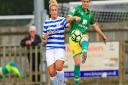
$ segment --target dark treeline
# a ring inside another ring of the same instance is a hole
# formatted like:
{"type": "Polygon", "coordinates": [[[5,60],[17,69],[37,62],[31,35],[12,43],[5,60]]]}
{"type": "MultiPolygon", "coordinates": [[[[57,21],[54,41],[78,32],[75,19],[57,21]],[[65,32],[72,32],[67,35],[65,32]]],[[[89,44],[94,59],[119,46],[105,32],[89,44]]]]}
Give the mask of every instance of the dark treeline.
{"type": "MultiPolygon", "coordinates": [[[[34,0],[0,0],[0,15],[24,15],[33,14],[33,10],[34,8],[33,4],[34,0]]],[[[77,1],[81,1],[79,0],[56,0],[59,2],[64,2],[77,1]]],[[[49,0],[44,0],[45,2],[45,9],[49,10],[48,9],[48,4],[49,0]]]]}
{"type": "Polygon", "coordinates": [[[0,15],[18,15],[31,14],[33,13],[33,0],[0,0],[0,15]]]}

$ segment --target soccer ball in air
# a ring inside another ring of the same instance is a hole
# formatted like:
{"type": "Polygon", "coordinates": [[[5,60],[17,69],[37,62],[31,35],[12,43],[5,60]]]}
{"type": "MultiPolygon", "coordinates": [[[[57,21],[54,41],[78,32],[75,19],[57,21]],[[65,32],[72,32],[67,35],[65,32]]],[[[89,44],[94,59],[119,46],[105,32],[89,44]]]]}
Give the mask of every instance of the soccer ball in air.
{"type": "Polygon", "coordinates": [[[82,33],[78,30],[73,30],[71,34],[71,39],[76,42],[80,42],[82,38],[82,33]]]}

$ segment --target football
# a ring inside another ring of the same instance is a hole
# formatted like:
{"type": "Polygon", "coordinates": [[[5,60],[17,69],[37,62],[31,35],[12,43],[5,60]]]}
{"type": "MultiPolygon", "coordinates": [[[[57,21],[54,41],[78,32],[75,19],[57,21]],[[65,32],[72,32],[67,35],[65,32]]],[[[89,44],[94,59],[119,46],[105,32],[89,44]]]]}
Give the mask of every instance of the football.
{"type": "Polygon", "coordinates": [[[71,39],[76,42],[80,42],[82,38],[82,33],[78,30],[73,30],[71,34],[71,39]]]}

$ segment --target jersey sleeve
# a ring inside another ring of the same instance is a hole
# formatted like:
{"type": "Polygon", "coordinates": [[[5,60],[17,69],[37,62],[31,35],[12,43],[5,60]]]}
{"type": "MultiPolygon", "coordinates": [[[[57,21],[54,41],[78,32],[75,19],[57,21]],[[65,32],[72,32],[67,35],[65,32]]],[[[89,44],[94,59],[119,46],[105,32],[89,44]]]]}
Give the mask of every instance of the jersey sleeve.
{"type": "Polygon", "coordinates": [[[94,13],[91,14],[90,24],[92,25],[96,23],[94,16],[94,13]]]}
{"type": "Polygon", "coordinates": [[[66,29],[67,22],[65,17],[63,20],[64,29],[65,27],[66,29]]]}
{"type": "Polygon", "coordinates": [[[48,25],[47,27],[45,21],[42,26],[42,33],[47,33],[47,31],[48,25]]]}

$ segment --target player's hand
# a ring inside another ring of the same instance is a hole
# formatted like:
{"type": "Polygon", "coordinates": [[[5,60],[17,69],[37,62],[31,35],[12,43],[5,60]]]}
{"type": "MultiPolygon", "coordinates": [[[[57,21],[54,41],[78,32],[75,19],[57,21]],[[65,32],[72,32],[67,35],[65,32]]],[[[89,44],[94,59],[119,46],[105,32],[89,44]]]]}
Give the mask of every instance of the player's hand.
{"type": "Polygon", "coordinates": [[[109,40],[108,39],[105,35],[103,38],[104,43],[107,44],[105,43],[109,40]]]}
{"type": "Polygon", "coordinates": [[[32,42],[29,40],[28,40],[24,43],[27,45],[31,45],[32,42]]]}
{"type": "Polygon", "coordinates": [[[42,39],[47,40],[48,38],[48,33],[47,35],[46,33],[42,35],[42,39]]]}
{"type": "Polygon", "coordinates": [[[66,28],[71,28],[71,24],[69,23],[67,23],[66,26],[66,28]]]}
{"type": "Polygon", "coordinates": [[[81,18],[77,16],[74,16],[74,20],[78,22],[80,22],[81,18]]]}
{"type": "Polygon", "coordinates": [[[70,30],[71,26],[71,25],[72,24],[68,23],[67,22],[65,32],[68,32],[70,30]]]}
{"type": "Polygon", "coordinates": [[[42,35],[42,39],[44,43],[47,43],[48,37],[48,33],[47,35],[46,33],[42,35]]]}

